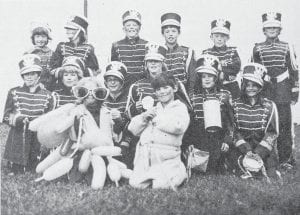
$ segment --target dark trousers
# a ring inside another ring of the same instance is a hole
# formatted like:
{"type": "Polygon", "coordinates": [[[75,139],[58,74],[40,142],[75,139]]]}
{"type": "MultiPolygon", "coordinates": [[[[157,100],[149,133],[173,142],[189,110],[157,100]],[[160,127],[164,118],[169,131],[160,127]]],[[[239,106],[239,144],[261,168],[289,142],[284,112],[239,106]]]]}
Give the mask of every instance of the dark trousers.
{"type": "Polygon", "coordinates": [[[284,103],[282,104],[276,104],[278,110],[279,122],[279,135],[277,141],[277,147],[279,158],[279,163],[283,163],[292,161],[292,146],[293,142],[292,137],[292,124],[291,107],[289,103],[284,103]]]}

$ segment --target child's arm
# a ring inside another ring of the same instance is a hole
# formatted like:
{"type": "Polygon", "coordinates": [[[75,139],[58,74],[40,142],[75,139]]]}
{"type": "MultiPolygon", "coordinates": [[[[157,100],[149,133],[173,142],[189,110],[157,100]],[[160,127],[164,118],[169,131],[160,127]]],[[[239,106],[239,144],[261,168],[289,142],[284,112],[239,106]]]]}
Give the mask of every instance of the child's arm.
{"type": "Polygon", "coordinates": [[[94,52],[94,47],[91,45],[89,45],[89,53],[86,64],[86,67],[91,69],[93,71],[93,75],[96,76],[98,74],[100,74],[98,60],[94,52]]]}
{"type": "Polygon", "coordinates": [[[231,57],[230,57],[229,61],[226,61],[226,66],[222,66],[222,71],[230,76],[236,76],[239,71],[240,71],[241,67],[241,61],[238,53],[236,49],[233,49],[231,53],[231,57]]]}
{"type": "Polygon", "coordinates": [[[271,102],[269,103],[272,105],[270,118],[269,119],[266,130],[265,131],[265,136],[255,149],[254,152],[258,154],[263,159],[268,155],[269,155],[271,151],[272,151],[275,144],[278,136],[279,134],[279,126],[277,109],[275,103],[271,102]]]}
{"type": "Polygon", "coordinates": [[[183,103],[180,103],[180,106],[177,107],[172,110],[172,112],[169,112],[162,115],[157,116],[154,121],[156,124],[156,128],[170,134],[179,135],[184,133],[187,129],[189,125],[190,119],[187,108],[183,103]]]}

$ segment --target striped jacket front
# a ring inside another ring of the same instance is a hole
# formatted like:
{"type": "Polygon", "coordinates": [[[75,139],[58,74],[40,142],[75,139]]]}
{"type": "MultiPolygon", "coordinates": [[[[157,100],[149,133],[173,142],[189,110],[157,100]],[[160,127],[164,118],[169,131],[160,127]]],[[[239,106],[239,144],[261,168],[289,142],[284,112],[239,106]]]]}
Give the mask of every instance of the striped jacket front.
{"type": "Polygon", "coordinates": [[[195,78],[194,72],[195,68],[195,62],[194,51],[191,49],[187,47],[176,44],[173,48],[168,48],[167,50],[165,62],[167,66],[169,72],[171,72],[175,78],[176,78],[184,84],[188,92],[191,92],[194,86],[195,78]]]}
{"type": "Polygon", "coordinates": [[[299,87],[298,67],[296,63],[296,59],[295,54],[293,50],[288,43],[281,41],[277,38],[272,40],[268,39],[264,42],[255,44],[253,49],[252,62],[259,63],[265,66],[271,79],[270,81],[270,85],[267,90],[265,96],[270,99],[277,103],[288,103],[291,101],[298,101],[299,87]],[[277,81],[276,78],[285,73],[288,72],[287,76],[283,80],[277,81]]]}
{"type": "Polygon", "coordinates": [[[239,71],[240,71],[241,67],[241,61],[236,47],[230,47],[226,46],[222,47],[219,48],[214,46],[214,47],[207,49],[203,51],[203,54],[208,54],[213,55],[217,57],[221,63],[222,67],[222,71],[224,74],[224,80],[226,81],[230,81],[229,79],[229,75],[232,76],[236,76],[239,71]]]}
{"type": "Polygon", "coordinates": [[[252,148],[260,144],[265,147],[271,151],[275,143],[278,133],[278,116],[276,106],[272,101],[265,98],[260,98],[256,104],[252,105],[244,99],[239,98],[233,102],[234,117],[235,125],[235,145],[238,147],[243,144],[248,144],[248,146],[252,148]]]}
{"type": "MultiPolygon", "coordinates": [[[[55,51],[52,56],[50,63],[51,70],[55,69],[62,66],[62,63],[65,57],[74,56],[79,57],[84,61],[86,68],[88,68],[94,71],[98,71],[99,69],[98,61],[96,56],[94,52],[94,48],[92,45],[84,43],[79,45],[75,46],[75,44],[71,42],[60,42],[57,46],[56,50],[55,51]]],[[[90,76],[89,72],[90,71],[87,70],[83,71],[85,77],[90,76]]]]}
{"type": "Polygon", "coordinates": [[[148,42],[138,37],[134,39],[130,39],[126,37],[125,39],[116,42],[112,44],[111,53],[111,61],[119,61],[125,64],[127,68],[127,75],[125,78],[125,87],[128,87],[135,82],[142,79],[144,76],[144,65],[145,65],[144,61],[146,49],[146,45],[148,42]]]}

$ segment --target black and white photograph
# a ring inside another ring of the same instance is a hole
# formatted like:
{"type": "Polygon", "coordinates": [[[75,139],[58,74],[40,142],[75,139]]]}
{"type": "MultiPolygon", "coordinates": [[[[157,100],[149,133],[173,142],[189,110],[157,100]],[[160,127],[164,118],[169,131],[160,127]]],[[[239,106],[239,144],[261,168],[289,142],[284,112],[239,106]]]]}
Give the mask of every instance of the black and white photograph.
{"type": "Polygon", "coordinates": [[[295,215],[300,213],[300,106],[299,97],[300,33],[299,18],[300,2],[295,0],[74,0],[0,0],[0,115],[1,215],[68,214],[198,214],[225,215],[246,214],[295,215]]]}

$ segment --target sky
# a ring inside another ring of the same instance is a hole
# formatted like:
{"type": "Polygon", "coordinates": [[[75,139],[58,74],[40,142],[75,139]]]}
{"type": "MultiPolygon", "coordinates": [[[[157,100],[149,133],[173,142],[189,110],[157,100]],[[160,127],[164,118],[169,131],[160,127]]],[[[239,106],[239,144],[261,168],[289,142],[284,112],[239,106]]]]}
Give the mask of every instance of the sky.
{"type": "MultiPolygon", "coordinates": [[[[228,45],[237,46],[242,60],[242,64],[247,63],[250,57],[254,43],[264,41],[264,36],[262,32],[261,15],[266,12],[273,11],[282,13],[282,22],[283,28],[280,38],[295,45],[296,53],[300,54],[300,25],[298,24],[300,7],[300,0],[150,0],[88,0],[88,18],[89,22],[88,37],[89,43],[93,44],[101,68],[104,69],[109,61],[112,42],[122,39],[124,35],[122,29],[122,14],[129,9],[134,9],[140,12],[142,16],[142,27],[140,35],[144,39],[163,44],[163,38],[160,31],[160,18],[163,13],[170,12],[175,12],[181,15],[182,19],[179,43],[192,48],[196,51],[196,57],[204,49],[212,46],[210,38],[210,22],[217,18],[225,18],[231,22],[231,33],[228,45]]],[[[0,78],[1,82],[0,93],[0,118],[2,114],[6,96],[9,89],[22,83],[18,67],[18,63],[23,53],[32,46],[30,36],[30,22],[37,20],[48,22],[52,29],[52,40],[48,46],[54,50],[58,42],[66,40],[65,32],[63,27],[68,17],[74,14],[83,15],[83,0],[0,0],[0,78]]],[[[300,123],[300,114],[296,114],[294,118],[300,123]]],[[[299,102],[296,108],[300,108],[299,102]]]]}

